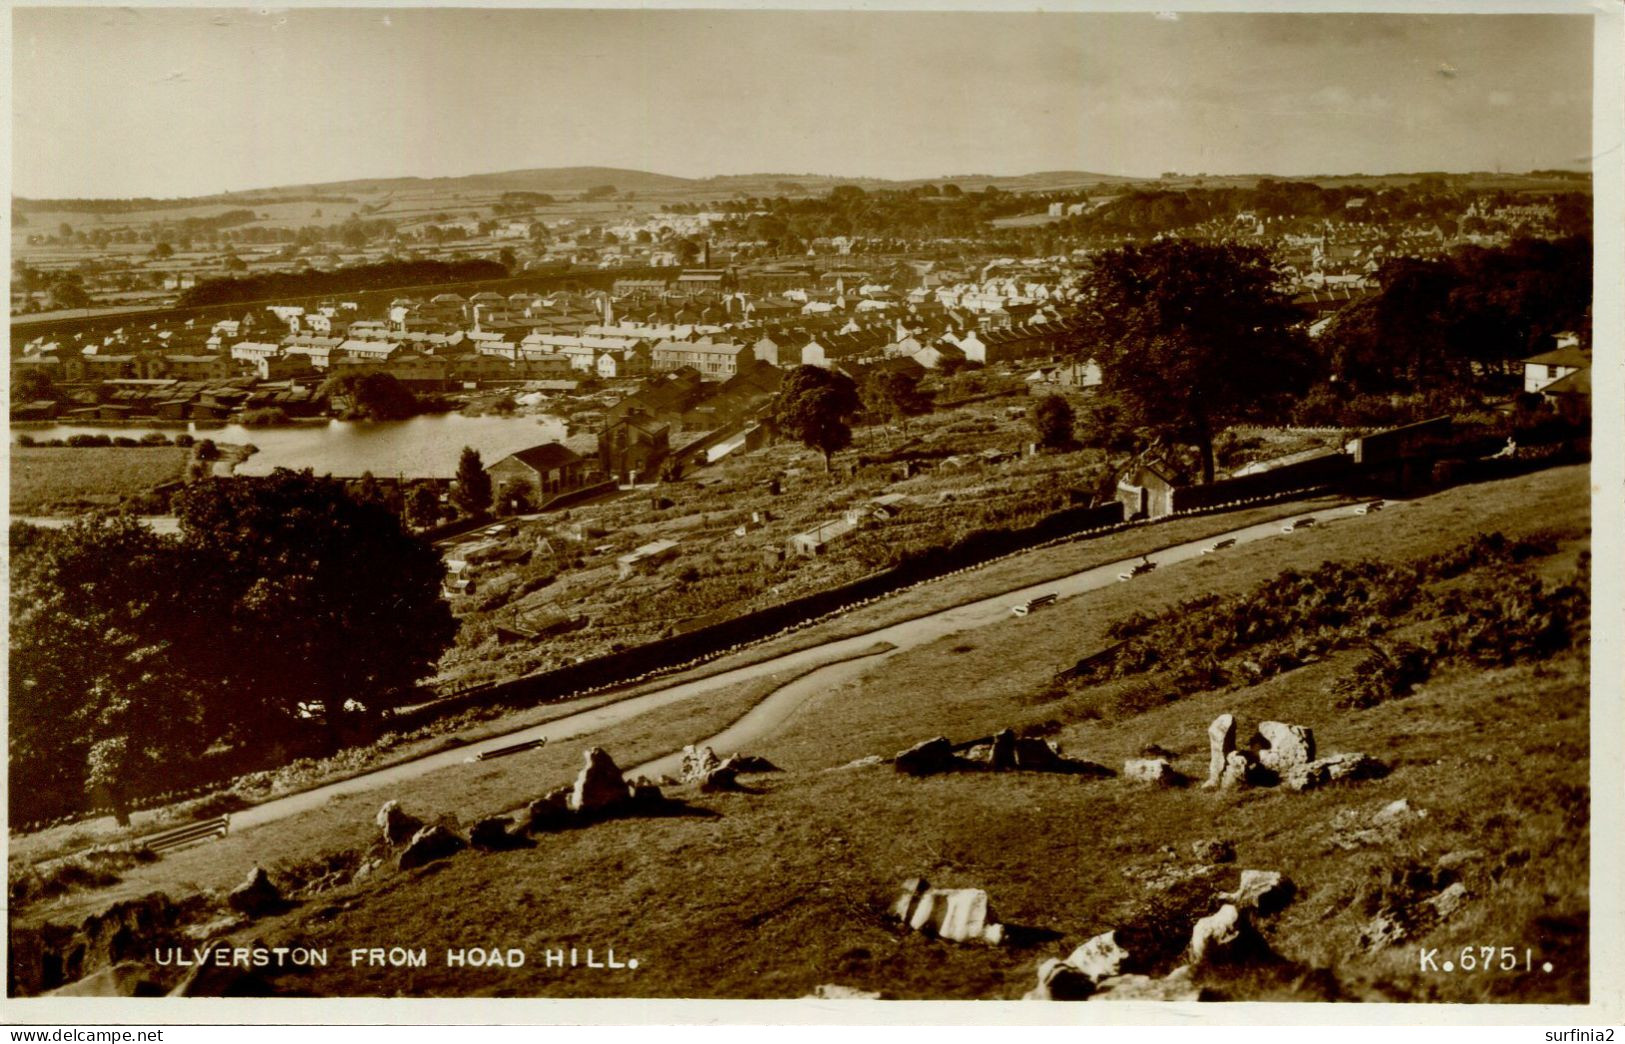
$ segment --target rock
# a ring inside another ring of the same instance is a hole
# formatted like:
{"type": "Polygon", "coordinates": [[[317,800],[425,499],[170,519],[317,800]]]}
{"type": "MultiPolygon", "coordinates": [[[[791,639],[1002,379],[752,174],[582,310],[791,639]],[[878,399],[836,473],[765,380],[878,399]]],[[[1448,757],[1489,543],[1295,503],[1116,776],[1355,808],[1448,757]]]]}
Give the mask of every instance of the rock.
{"type": "Polygon", "coordinates": [[[1078,947],[1066,959],[1066,963],[1080,971],[1094,982],[1120,973],[1124,963],[1130,959],[1130,953],[1118,943],[1115,930],[1095,936],[1078,947]]]}
{"type": "Polygon", "coordinates": [[[282,900],[282,896],[263,868],[255,866],[250,872],[244,882],[232,890],[227,897],[227,903],[231,909],[250,917],[257,917],[275,908],[282,900]]]}
{"type": "Polygon", "coordinates": [[[1433,910],[1439,920],[1447,919],[1459,910],[1468,901],[1469,895],[1463,884],[1455,882],[1441,892],[1425,901],[1433,910]]]}
{"type": "Polygon", "coordinates": [[[1264,721],[1258,727],[1258,732],[1269,745],[1257,753],[1258,762],[1264,767],[1278,773],[1284,773],[1296,766],[1312,762],[1315,758],[1315,743],[1312,730],[1306,727],[1274,721],[1264,721]]]}
{"type": "Polygon", "coordinates": [[[724,765],[731,767],[738,774],[759,774],[779,772],[783,771],[769,760],[760,756],[736,753],[724,760],[724,765]]]}
{"type": "Polygon", "coordinates": [[[1058,771],[1067,767],[1056,744],[1038,737],[1017,737],[1014,746],[1014,759],[1016,768],[1024,771],[1058,771]]]}
{"type": "Polygon", "coordinates": [[[923,776],[948,771],[954,767],[956,760],[951,744],[947,738],[940,736],[920,743],[894,756],[894,768],[899,772],[914,776],[923,776]]]}
{"type": "Polygon", "coordinates": [[[512,847],[514,838],[510,831],[512,824],[507,817],[490,817],[477,821],[470,834],[469,843],[473,848],[481,850],[500,850],[512,847]]]}
{"type": "Polygon", "coordinates": [[[570,800],[573,788],[567,786],[556,789],[527,805],[527,828],[534,833],[555,831],[568,826],[573,820],[574,816],[570,806],[570,800]]]}
{"type": "Polygon", "coordinates": [[[1038,969],[1038,983],[1034,989],[1023,995],[1023,1000],[1034,1001],[1073,1001],[1086,1000],[1095,990],[1095,984],[1093,980],[1066,962],[1055,958],[1050,958],[1041,963],[1038,969]]]}
{"type": "Polygon", "coordinates": [[[844,770],[874,767],[882,764],[887,760],[879,755],[870,755],[839,766],[835,770],[844,770]]]}
{"type": "Polygon", "coordinates": [[[1191,965],[1239,963],[1259,954],[1263,949],[1263,940],[1257,935],[1246,914],[1234,904],[1226,903],[1215,913],[1198,921],[1193,929],[1188,951],[1191,965]]]}
{"type": "Polygon", "coordinates": [[[351,878],[352,883],[361,881],[371,876],[384,865],[382,859],[365,859],[358,867],[351,878]]]}
{"type": "Polygon", "coordinates": [[[735,792],[742,789],[736,777],[736,771],[724,763],[714,767],[703,775],[699,780],[699,789],[701,793],[735,792]]]}
{"type": "Polygon", "coordinates": [[[450,856],[467,847],[467,843],[459,836],[442,826],[436,825],[425,827],[418,831],[397,858],[398,868],[402,870],[412,869],[436,860],[450,856]]]}
{"type": "Polygon", "coordinates": [[[1210,787],[1219,786],[1225,773],[1229,756],[1235,749],[1236,726],[1233,715],[1227,713],[1219,716],[1210,724],[1208,731],[1210,746],[1210,771],[1206,785],[1210,787]]]}
{"type": "Polygon", "coordinates": [[[1381,762],[1363,753],[1341,753],[1293,767],[1283,774],[1282,781],[1289,789],[1296,791],[1311,789],[1342,780],[1353,781],[1379,777],[1385,768],[1381,762]]]}
{"type": "Polygon", "coordinates": [[[1293,883],[1277,871],[1246,869],[1241,872],[1239,887],[1232,893],[1220,893],[1220,898],[1227,900],[1244,912],[1255,911],[1264,914],[1274,913],[1289,903],[1295,891],[1293,883]]]}
{"type": "Polygon", "coordinates": [[[1180,781],[1180,775],[1167,760],[1160,758],[1147,758],[1145,759],[1129,759],[1124,762],[1123,776],[1127,779],[1159,786],[1174,786],[1180,781]]]}
{"type": "Polygon", "coordinates": [[[1437,870],[1452,874],[1458,873],[1469,864],[1485,859],[1485,853],[1478,849],[1466,849],[1464,850],[1453,850],[1440,857],[1436,864],[1437,870]]]}
{"type": "Polygon", "coordinates": [[[1108,977],[1100,982],[1090,1000],[1101,1001],[1143,1001],[1192,1002],[1206,999],[1204,992],[1192,982],[1191,969],[1188,965],[1176,969],[1161,979],[1135,974],[1108,977]]]}
{"type": "Polygon", "coordinates": [[[953,889],[932,889],[924,879],[912,878],[904,883],[901,895],[892,908],[893,912],[908,928],[955,942],[983,942],[996,945],[1002,941],[1003,929],[990,907],[987,894],[984,890],[971,888],[953,889]]]}
{"type": "Polygon", "coordinates": [[[631,800],[634,805],[644,808],[652,808],[666,802],[660,786],[644,781],[640,779],[631,786],[631,800]]]}
{"type": "Polygon", "coordinates": [[[852,987],[835,984],[821,984],[815,988],[810,997],[814,999],[829,1000],[882,1000],[882,994],[877,991],[867,991],[852,987]]]}
{"type": "Polygon", "coordinates": [[[1218,864],[1234,862],[1236,855],[1234,843],[1227,839],[1211,838],[1196,841],[1191,844],[1190,849],[1194,858],[1203,863],[1218,864]]]}
{"type": "Polygon", "coordinates": [[[1016,736],[1012,729],[1004,729],[993,737],[991,753],[991,760],[992,768],[996,771],[1008,771],[1016,769],[1016,736]]]}
{"type": "Polygon", "coordinates": [[[1408,933],[1405,924],[1391,911],[1384,911],[1376,916],[1362,928],[1359,938],[1359,943],[1363,949],[1374,952],[1397,944],[1405,939],[1408,933]]]}
{"type": "Polygon", "coordinates": [[[710,747],[695,747],[690,745],[683,748],[679,778],[682,783],[692,783],[701,781],[705,776],[717,768],[721,763],[710,747]]]}
{"type": "Polygon", "coordinates": [[[390,800],[381,807],[375,818],[386,842],[393,847],[397,847],[407,842],[424,825],[421,820],[408,814],[401,809],[398,801],[390,800]]]}
{"type": "Polygon", "coordinates": [[[149,976],[150,967],[141,961],[128,961],[103,968],[88,977],[48,992],[45,996],[109,997],[163,997],[167,991],[149,976]]]}
{"type": "Polygon", "coordinates": [[[1256,781],[1255,764],[1244,752],[1233,750],[1226,757],[1225,765],[1218,784],[1221,789],[1228,789],[1252,784],[1256,781]]]}
{"type": "Polygon", "coordinates": [[[1383,826],[1391,824],[1400,824],[1418,816],[1411,807],[1407,798],[1400,798],[1386,805],[1371,817],[1371,823],[1376,826],[1383,826]]]}
{"type": "Polygon", "coordinates": [[[569,808],[576,812],[594,812],[610,809],[629,800],[632,793],[620,770],[609,754],[599,747],[594,747],[584,752],[585,765],[578,775],[569,799],[569,808]]]}

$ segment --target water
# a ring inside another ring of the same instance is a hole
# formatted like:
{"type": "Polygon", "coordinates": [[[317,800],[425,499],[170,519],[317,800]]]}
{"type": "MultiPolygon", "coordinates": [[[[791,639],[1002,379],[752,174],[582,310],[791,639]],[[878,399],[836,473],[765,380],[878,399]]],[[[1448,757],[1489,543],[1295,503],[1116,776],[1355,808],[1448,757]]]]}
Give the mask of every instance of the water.
{"type": "Polygon", "coordinates": [[[487,466],[516,451],[547,442],[564,440],[566,423],[558,417],[468,417],[457,414],[439,414],[386,422],[348,421],[252,428],[196,422],[185,424],[145,426],[62,424],[20,427],[13,430],[13,441],[24,432],[39,441],[78,434],[99,434],[137,438],[154,430],[171,437],[183,431],[221,443],[253,444],[260,450],[236,469],[239,475],[264,475],[276,468],[311,469],[317,474],[351,479],[371,470],[376,477],[452,478],[463,446],[476,448],[487,466]]]}

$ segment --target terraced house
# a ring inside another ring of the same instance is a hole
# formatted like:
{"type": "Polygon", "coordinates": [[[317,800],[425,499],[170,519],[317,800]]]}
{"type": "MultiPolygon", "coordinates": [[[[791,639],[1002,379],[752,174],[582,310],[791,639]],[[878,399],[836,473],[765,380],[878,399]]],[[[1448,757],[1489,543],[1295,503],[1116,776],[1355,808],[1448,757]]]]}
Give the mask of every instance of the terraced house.
{"type": "Polygon", "coordinates": [[[734,376],[755,357],[749,345],[732,342],[715,342],[707,338],[699,341],[663,341],[655,346],[652,353],[652,368],[656,373],[691,367],[708,380],[725,380],[734,376]]]}

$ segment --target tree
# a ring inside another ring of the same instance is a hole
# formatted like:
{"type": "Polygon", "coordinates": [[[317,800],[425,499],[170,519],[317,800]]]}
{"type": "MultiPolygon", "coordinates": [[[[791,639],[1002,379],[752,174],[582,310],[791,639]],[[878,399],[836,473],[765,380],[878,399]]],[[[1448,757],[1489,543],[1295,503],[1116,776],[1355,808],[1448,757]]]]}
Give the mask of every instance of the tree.
{"type": "Polygon", "coordinates": [[[501,507],[504,512],[511,514],[524,514],[535,510],[535,489],[531,483],[523,479],[516,479],[504,484],[501,493],[501,507]]]}
{"type": "Polygon", "coordinates": [[[851,432],[848,422],[862,407],[854,382],[844,375],[813,366],[799,366],[783,380],[773,408],[773,419],[779,430],[823,454],[827,473],[831,468],[831,459],[834,453],[851,444],[851,432]]]}
{"type": "Polygon", "coordinates": [[[1075,415],[1072,406],[1065,398],[1057,394],[1048,394],[1038,401],[1033,410],[1031,420],[1039,445],[1046,449],[1060,449],[1073,443],[1075,415]]]}
{"type": "Polygon", "coordinates": [[[426,528],[432,526],[438,521],[440,514],[440,500],[434,489],[426,484],[418,484],[412,488],[405,501],[405,510],[407,521],[412,525],[419,528],[426,528]]]}
{"type": "Polygon", "coordinates": [[[28,369],[19,374],[12,384],[11,397],[13,402],[29,402],[50,400],[55,401],[60,393],[48,373],[36,369],[28,369]]]}
{"type": "Polygon", "coordinates": [[[357,502],[336,479],[279,468],[266,477],[203,480],[185,487],[175,499],[183,552],[207,570],[187,594],[215,620],[214,631],[191,655],[225,683],[208,706],[211,736],[273,738],[292,729],[302,704],[324,705],[330,726],[337,727],[342,707],[358,705],[373,714],[399,701],[431,670],[456,633],[456,623],[439,593],[445,567],[434,548],[406,534],[398,517],[383,504],[357,502]]]}
{"type": "Polygon", "coordinates": [[[486,513],[492,503],[492,489],[490,477],[484,469],[479,452],[473,448],[465,446],[462,451],[455,478],[455,486],[452,494],[454,502],[465,515],[476,516],[486,513]]]}
{"type": "Polygon", "coordinates": [[[420,405],[415,395],[400,381],[392,375],[381,372],[361,374],[344,374],[329,378],[318,387],[317,397],[342,402],[342,418],[383,421],[404,419],[417,415],[420,405]]]}
{"type": "Polygon", "coordinates": [[[865,410],[876,416],[901,423],[906,430],[907,418],[931,412],[932,398],[918,388],[917,378],[908,373],[876,369],[865,380],[861,393],[865,410]]]}
{"type": "Polygon", "coordinates": [[[1149,428],[1155,435],[1195,445],[1201,454],[1203,480],[1210,483],[1214,476],[1213,439],[1225,426],[1248,418],[1275,419],[1294,396],[1306,391],[1319,368],[1299,325],[1302,316],[1282,290],[1268,254],[1258,248],[1170,239],[1144,246],[1126,246],[1099,254],[1083,288],[1091,306],[1089,337],[1102,370],[1102,390],[1121,401],[1133,426],[1149,428]]]}
{"type": "Polygon", "coordinates": [[[174,249],[171,243],[164,241],[160,241],[154,245],[150,252],[150,256],[156,259],[166,259],[171,258],[174,254],[174,249]]]}
{"type": "Polygon", "coordinates": [[[73,279],[59,278],[51,284],[48,290],[49,308],[56,310],[67,310],[88,308],[91,303],[89,295],[80,283],[73,279]]]}

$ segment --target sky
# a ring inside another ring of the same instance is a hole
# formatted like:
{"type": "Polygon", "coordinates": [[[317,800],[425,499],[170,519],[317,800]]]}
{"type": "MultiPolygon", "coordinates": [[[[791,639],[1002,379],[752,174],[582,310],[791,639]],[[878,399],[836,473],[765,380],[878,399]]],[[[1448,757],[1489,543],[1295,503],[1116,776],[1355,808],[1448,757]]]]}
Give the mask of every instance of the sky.
{"type": "Polygon", "coordinates": [[[935,11],[561,10],[418,8],[55,8],[12,10],[12,193],[30,197],[186,196],[357,178],[458,175],[537,167],[608,166],[693,177],[750,173],[807,173],[906,179],[1061,170],[1144,176],[1165,172],[1300,175],[1583,167],[1591,151],[1592,21],[1580,15],[989,13],[935,11]]]}

